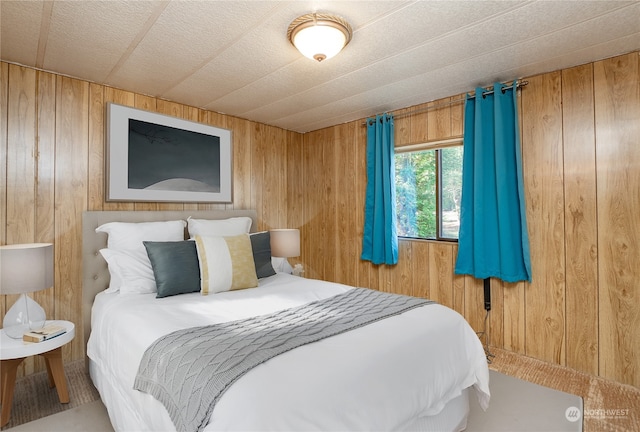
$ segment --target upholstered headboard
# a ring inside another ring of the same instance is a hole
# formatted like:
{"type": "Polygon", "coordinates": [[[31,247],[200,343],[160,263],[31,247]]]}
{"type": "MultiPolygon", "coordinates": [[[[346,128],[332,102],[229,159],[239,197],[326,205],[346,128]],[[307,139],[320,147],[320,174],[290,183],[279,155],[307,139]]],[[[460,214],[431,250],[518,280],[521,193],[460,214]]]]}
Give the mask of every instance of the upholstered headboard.
{"type": "Polygon", "coordinates": [[[179,220],[185,220],[189,218],[217,220],[243,216],[251,217],[253,223],[250,231],[255,232],[257,228],[257,214],[255,210],[210,210],[188,211],[84,211],[83,216],[83,234],[82,257],[83,281],[83,326],[85,347],[90,333],[91,317],[91,308],[96,295],[108,287],[110,278],[107,263],[98,250],[107,247],[107,235],[103,233],[96,233],[95,229],[104,223],[113,222],[145,222],[179,220]]]}

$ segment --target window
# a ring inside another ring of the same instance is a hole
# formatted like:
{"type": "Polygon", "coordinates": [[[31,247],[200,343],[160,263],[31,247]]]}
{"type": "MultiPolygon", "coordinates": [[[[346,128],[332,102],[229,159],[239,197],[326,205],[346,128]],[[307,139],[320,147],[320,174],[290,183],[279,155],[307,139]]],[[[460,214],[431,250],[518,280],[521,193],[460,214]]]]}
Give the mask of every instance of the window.
{"type": "Polygon", "coordinates": [[[457,240],[460,221],[460,204],[462,185],[462,163],[463,147],[458,145],[448,147],[420,149],[416,151],[405,151],[401,148],[396,148],[395,161],[396,204],[397,214],[397,232],[399,237],[445,240],[457,240]]]}

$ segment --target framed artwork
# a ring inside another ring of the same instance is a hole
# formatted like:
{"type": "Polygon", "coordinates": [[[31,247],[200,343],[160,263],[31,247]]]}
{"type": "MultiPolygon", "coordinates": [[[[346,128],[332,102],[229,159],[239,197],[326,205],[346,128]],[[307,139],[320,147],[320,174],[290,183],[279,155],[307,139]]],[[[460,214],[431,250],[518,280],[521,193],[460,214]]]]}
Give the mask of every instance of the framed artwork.
{"type": "Polygon", "coordinates": [[[107,147],[106,151],[107,201],[194,202],[207,202],[230,203],[232,199],[232,162],[231,131],[174,117],[109,103],[107,107],[107,147]]]}

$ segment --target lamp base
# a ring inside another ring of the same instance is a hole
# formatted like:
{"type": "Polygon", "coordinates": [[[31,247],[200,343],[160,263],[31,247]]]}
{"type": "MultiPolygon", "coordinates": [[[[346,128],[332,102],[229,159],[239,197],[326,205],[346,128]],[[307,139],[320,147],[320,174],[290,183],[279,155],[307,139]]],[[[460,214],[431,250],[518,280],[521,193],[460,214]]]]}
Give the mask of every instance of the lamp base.
{"type": "Polygon", "coordinates": [[[24,333],[28,331],[42,328],[46,320],[46,315],[43,308],[26,294],[21,294],[21,296],[7,312],[3,321],[3,327],[5,334],[14,339],[22,339],[24,333]]]}
{"type": "Polygon", "coordinates": [[[282,273],[293,274],[293,268],[288,261],[287,258],[281,257],[272,257],[272,265],[274,269],[277,273],[282,273]]]}

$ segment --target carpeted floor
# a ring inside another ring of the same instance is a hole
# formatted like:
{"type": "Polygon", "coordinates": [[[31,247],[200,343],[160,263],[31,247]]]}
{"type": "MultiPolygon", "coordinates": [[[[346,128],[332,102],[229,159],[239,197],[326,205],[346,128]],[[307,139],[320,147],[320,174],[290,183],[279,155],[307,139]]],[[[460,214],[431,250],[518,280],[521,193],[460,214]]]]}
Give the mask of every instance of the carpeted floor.
{"type": "Polygon", "coordinates": [[[3,430],[43,417],[67,410],[98,400],[99,396],[98,392],[91,383],[85,368],[84,360],[65,363],[65,374],[67,378],[70,402],[66,404],[60,404],[56,388],[50,388],[46,370],[24,377],[18,378],[16,382],[10,420],[3,430]]]}
{"type": "MultiPolygon", "coordinates": [[[[496,378],[493,389],[497,393],[506,386],[521,384],[520,380],[526,381],[563,392],[581,396],[584,404],[583,417],[583,430],[588,432],[621,431],[640,431],[640,389],[630,386],[623,385],[566,368],[505,351],[495,349],[491,351],[496,355],[490,367],[494,371],[519,379],[509,383],[508,377],[501,377],[500,386],[496,378]]],[[[107,425],[102,430],[109,430],[108,419],[100,402],[98,392],[93,386],[85,370],[84,360],[65,364],[66,376],[69,384],[70,404],[59,404],[56,389],[49,388],[46,371],[18,379],[16,386],[11,418],[4,430],[44,417],[74,409],[74,413],[78,413],[77,419],[71,422],[82,422],[83,411],[89,413],[89,426],[96,426],[91,421],[98,419],[107,425]]],[[[53,423],[64,417],[66,422],[70,421],[63,413],[34,423],[35,429],[19,428],[19,430],[57,430],[51,427],[53,423]]],[[[485,417],[469,426],[469,431],[509,430],[492,426],[491,420],[485,417]]],[[[502,416],[516,413],[512,408],[506,408],[509,412],[503,411],[498,393],[493,395],[490,410],[502,416]]],[[[470,418],[485,414],[473,409],[470,418]]],[[[83,430],[81,423],[78,427],[71,429],[65,426],[65,430],[83,430]]],[[[532,395],[540,394],[535,388],[532,395]]],[[[537,413],[538,417],[547,413],[537,413]]],[[[532,430],[522,428],[513,430],[532,430]]]]}
{"type": "Polygon", "coordinates": [[[546,387],[581,396],[584,404],[583,418],[584,432],[604,432],[608,431],[623,432],[640,432],[640,389],[629,385],[625,385],[577,371],[572,369],[502,350],[492,349],[492,353],[496,356],[490,365],[490,369],[546,387]]]}

